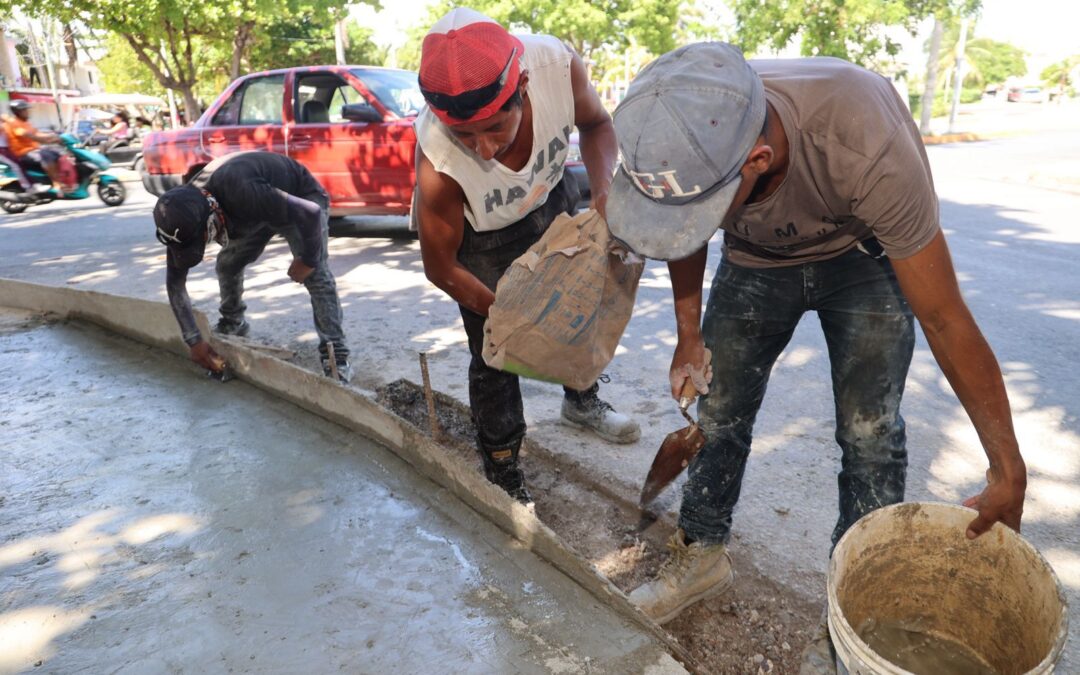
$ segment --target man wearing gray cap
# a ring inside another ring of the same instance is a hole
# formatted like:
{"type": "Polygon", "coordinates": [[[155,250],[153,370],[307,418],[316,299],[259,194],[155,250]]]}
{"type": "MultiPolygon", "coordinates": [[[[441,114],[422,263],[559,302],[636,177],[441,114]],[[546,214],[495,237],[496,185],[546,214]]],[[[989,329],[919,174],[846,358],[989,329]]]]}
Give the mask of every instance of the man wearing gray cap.
{"type": "Polygon", "coordinates": [[[989,461],[986,489],[964,503],[979,512],[968,526],[967,537],[975,538],[999,521],[1019,530],[1027,479],[999,366],[961,296],[939,220],[937,199],[925,151],[909,112],[886,79],[839,59],[823,58],[745,62],[738,49],[720,42],[689,45],[661,57],[641,71],[613,116],[623,158],[609,195],[607,214],[612,233],[640,254],[669,261],[679,338],[670,369],[671,391],[676,398],[689,376],[703,395],[698,411],[706,443],[689,467],[672,554],[657,579],[634,590],[630,598],[659,622],[667,622],[692,603],[724,591],[734,580],[726,547],[757,415],[772,367],[805,311],[817,311],[828,344],[836,412],[836,439],[842,450],[842,469],[838,475],[840,514],[833,533],[834,545],[850,525],[875,508],[903,501],[907,461],[905,426],[899,407],[914,344],[914,317],[919,320],[934,355],[976,428],[989,461]],[[714,278],[703,321],[700,310],[708,241],[718,227],[724,230],[723,261],[714,278]]]}

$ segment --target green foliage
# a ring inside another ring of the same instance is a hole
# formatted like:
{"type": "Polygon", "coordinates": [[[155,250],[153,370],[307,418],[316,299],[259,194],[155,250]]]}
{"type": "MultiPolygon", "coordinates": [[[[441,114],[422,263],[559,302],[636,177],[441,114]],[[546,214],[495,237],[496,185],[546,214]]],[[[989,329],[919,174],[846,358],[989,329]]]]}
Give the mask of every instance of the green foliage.
{"type": "MultiPolygon", "coordinates": [[[[951,92],[941,91],[935,94],[932,111],[932,117],[944,117],[949,115],[951,110],[952,98],[951,92]]],[[[983,97],[982,88],[966,88],[961,91],[960,103],[965,104],[979,102],[983,97]]],[[[909,99],[913,116],[917,119],[921,111],[921,96],[916,94],[910,94],[909,99]]]]}
{"type": "MultiPolygon", "coordinates": [[[[65,22],[77,22],[94,30],[105,31],[120,37],[129,47],[131,55],[151,73],[160,86],[178,91],[183,97],[191,119],[200,108],[196,91],[219,90],[232,74],[239,74],[254,45],[262,39],[264,27],[291,21],[302,23],[297,17],[330,17],[339,15],[347,0],[13,0],[28,13],[53,17],[65,22]]],[[[127,55],[118,54],[115,58],[121,63],[131,60],[127,55]]],[[[361,0],[374,3],[378,0],[361,0]]]]}
{"type": "Polygon", "coordinates": [[[97,64],[102,76],[102,83],[105,91],[116,93],[142,93],[150,95],[164,94],[164,89],[147,66],[140,62],[128,44],[118,34],[110,33],[105,40],[104,47],[106,51],[105,56],[98,59],[97,64]]]}
{"type": "MultiPolygon", "coordinates": [[[[166,97],[166,89],[146,64],[140,61],[135,52],[123,37],[115,33],[109,33],[105,40],[106,55],[96,61],[102,75],[102,81],[105,91],[117,93],[141,93],[166,97]]],[[[205,103],[212,101],[229,84],[228,71],[229,53],[219,45],[196,39],[193,44],[200,56],[195,65],[195,81],[192,90],[196,99],[205,103]]]]}
{"type": "Polygon", "coordinates": [[[977,12],[982,0],[768,0],[731,0],[736,19],[736,42],[749,54],[763,49],[780,51],[798,39],[803,56],[834,56],[871,68],[881,68],[890,64],[901,49],[901,44],[891,37],[888,28],[901,28],[914,36],[921,20],[933,14],[952,16],[977,12]]]}
{"type": "Polygon", "coordinates": [[[801,38],[801,53],[805,56],[835,56],[869,67],[898,54],[902,46],[887,34],[887,27],[901,27],[914,35],[919,20],[928,14],[928,3],[907,0],[780,0],[765,2],[759,0],[733,0],[732,4],[736,18],[736,40],[748,54],[764,48],[779,51],[788,46],[797,36],[801,38]]]}
{"type": "Polygon", "coordinates": [[[1010,77],[1021,77],[1027,73],[1027,68],[1024,51],[1014,45],[985,38],[979,38],[969,42],[965,51],[971,69],[965,79],[965,86],[972,84],[982,85],[1002,83],[1010,77]]]}
{"type": "MultiPolygon", "coordinates": [[[[971,26],[965,45],[964,54],[966,64],[963,84],[965,88],[984,88],[989,84],[1000,84],[1010,77],[1026,75],[1027,69],[1024,51],[1014,45],[985,38],[973,37],[975,33],[975,26],[971,26]]],[[[953,74],[956,64],[956,50],[960,32],[959,21],[954,19],[946,27],[939,55],[939,72],[948,77],[939,78],[938,87],[947,89],[953,86],[953,74]]]]}
{"type": "MultiPolygon", "coordinates": [[[[324,14],[282,18],[259,29],[248,60],[250,71],[256,71],[307,65],[330,64],[337,62],[333,34],[333,18],[324,14]]],[[[386,50],[378,47],[372,40],[373,31],[354,22],[347,22],[347,32],[346,63],[358,65],[380,65],[386,61],[386,50]]]]}
{"type": "MultiPolygon", "coordinates": [[[[512,30],[553,35],[573,47],[586,61],[596,67],[604,52],[623,49],[633,45],[641,46],[653,55],[659,55],[676,47],[676,37],[686,26],[680,26],[679,18],[683,0],[604,0],[597,2],[589,0],[471,0],[468,5],[512,30]]],[[[408,43],[396,54],[401,67],[417,69],[419,65],[422,39],[432,24],[457,3],[450,0],[441,0],[429,6],[427,17],[410,28],[408,43]]],[[[594,71],[594,76],[603,74],[594,71]]]]}
{"type": "Polygon", "coordinates": [[[1049,88],[1062,87],[1072,94],[1080,84],[1080,53],[1069,57],[1059,62],[1046,67],[1040,74],[1040,78],[1049,88]]]}

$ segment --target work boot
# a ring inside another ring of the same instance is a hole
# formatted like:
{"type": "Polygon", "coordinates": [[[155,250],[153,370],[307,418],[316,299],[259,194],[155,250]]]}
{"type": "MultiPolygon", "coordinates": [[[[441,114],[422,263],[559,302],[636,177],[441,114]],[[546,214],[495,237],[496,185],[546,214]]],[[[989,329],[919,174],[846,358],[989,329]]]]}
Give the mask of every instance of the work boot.
{"type": "Polygon", "coordinates": [[[509,467],[496,467],[494,471],[486,474],[490,481],[501,488],[517,501],[522,504],[527,506],[534,503],[526,486],[523,471],[516,465],[509,467]]]}
{"type": "Polygon", "coordinates": [[[685,608],[701,600],[720,594],[731,586],[734,578],[730,557],[724,544],[685,543],[684,531],[678,528],[666,544],[672,554],[661,567],[655,580],[638,587],[630,594],[629,599],[656,622],[662,624],[672,620],[685,608]]]}
{"type": "Polygon", "coordinates": [[[594,385],[588,391],[577,393],[567,393],[564,397],[561,408],[560,423],[571,427],[588,429],[606,441],[619,444],[635,443],[640,437],[640,426],[626,415],[616,412],[610,404],[598,397],[598,385],[594,385]]]}
{"type": "Polygon", "coordinates": [[[239,323],[231,320],[224,318],[219,319],[214,328],[214,332],[221,335],[242,337],[246,337],[250,331],[250,324],[242,318],[239,323]]]}
{"type": "MultiPolygon", "coordinates": [[[[334,364],[337,372],[337,376],[339,381],[345,384],[349,383],[353,374],[349,360],[347,355],[335,354],[334,364]]],[[[320,358],[325,376],[332,377],[333,375],[328,355],[322,354],[320,358]]]]}
{"type": "Polygon", "coordinates": [[[479,443],[479,450],[483,464],[485,475],[489,481],[501,488],[517,501],[525,505],[533,504],[533,500],[526,487],[524,474],[518,465],[518,456],[521,443],[520,439],[504,448],[486,448],[479,443]]]}

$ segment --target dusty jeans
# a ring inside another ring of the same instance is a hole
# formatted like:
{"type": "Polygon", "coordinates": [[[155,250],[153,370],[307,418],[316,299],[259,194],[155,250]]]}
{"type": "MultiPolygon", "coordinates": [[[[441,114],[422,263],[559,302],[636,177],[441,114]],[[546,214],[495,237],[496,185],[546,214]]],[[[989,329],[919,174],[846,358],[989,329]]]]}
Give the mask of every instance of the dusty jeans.
{"type": "MultiPolygon", "coordinates": [[[[241,236],[231,237],[228,245],[219,252],[216,263],[220,294],[220,314],[225,321],[237,325],[243,322],[247,305],[242,301],[245,267],[258,259],[273,236],[278,233],[286,240],[293,255],[299,259],[302,251],[301,237],[295,226],[289,224],[279,225],[260,223],[257,227],[244,228],[241,236]]],[[[326,355],[326,342],[333,343],[336,356],[348,355],[342,326],[343,314],[336,288],[336,283],[328,263],[328,213],[323,195],[298,195],[322,206],[322,255],[318,264],[304,283],[310,295],[316,331],[320,341],[319,354],[326,355]]]]}
{"type": "MultiPolygon", "coordinates": [[[[485,317],[459,306],[467,336],[471,357],[468,376],[471,413],[478,436],[478,445],[485,455],[502,450],[512,450],[514,459],[526,430],[518,376],[489,367],[482,358],[485,317]]],[[[580,196],[575,178],[567,172],[549,195],[545,204],[531,212],[523,219],[502,229],[491,232],[479,233],[466,223],[464,237],[457,256],[460,263],[492,291],[509,265],[536,242],[559,214],[573,211],[580,196]]],[[[582,394],[565,388],[566,396],[577,397],[582,394]]]]}
{"type": "MultiPolygon", "coordinates": [[[[680,525],[690,538],[708,543],[725,543],[730,535],[733,508],[737,502],[751,443],[753,425],[764,396],[771,369],[805,311],[816,310],[825,336],[831,365],[836,421],[836,439],[842,450],[842,469],[838,477],[840,513],[833,534],[833,544],[861,516],[882,506],[903,501],[907,461],[905,425],[899,410],[914,343],[913,318],[888,259],[854,250],[830,260],[782,268],[752,269],[723,262],[713,282],[702,327],[704,341],[713,353],[713,379],[709,394],[700,400],[698,414],[707,442],[690,466],[680,514],[680,525]]],[[[800,404],[800,392],[785,392],[792,405],[800,404]]]]}

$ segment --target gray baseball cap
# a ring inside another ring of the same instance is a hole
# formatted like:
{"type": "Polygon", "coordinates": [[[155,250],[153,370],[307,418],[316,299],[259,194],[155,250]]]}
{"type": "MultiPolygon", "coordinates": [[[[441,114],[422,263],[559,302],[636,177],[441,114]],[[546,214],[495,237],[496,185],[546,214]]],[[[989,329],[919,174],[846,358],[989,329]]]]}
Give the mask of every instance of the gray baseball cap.
{"type": "Polygon", "coordinates": [[[611,233],[640,255],[663,260],[677,260],[693,254],[710,239],[728,210],[741,181],[740,170],[763,128],[766,106],[763,84],[737,48],[725,43],[711,42],[688,45],[663,55],[644,68],[631,83],[626,97],[612,114],[622,158],[610,189],[606,210],[611,233]]]}

